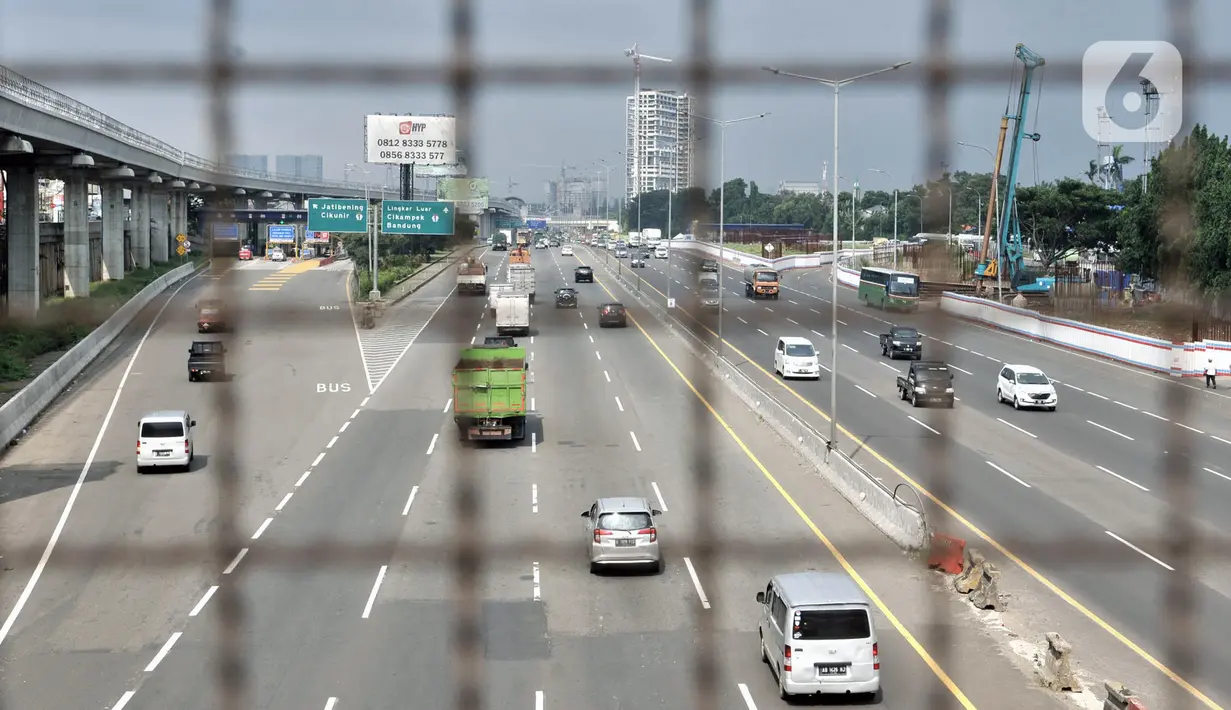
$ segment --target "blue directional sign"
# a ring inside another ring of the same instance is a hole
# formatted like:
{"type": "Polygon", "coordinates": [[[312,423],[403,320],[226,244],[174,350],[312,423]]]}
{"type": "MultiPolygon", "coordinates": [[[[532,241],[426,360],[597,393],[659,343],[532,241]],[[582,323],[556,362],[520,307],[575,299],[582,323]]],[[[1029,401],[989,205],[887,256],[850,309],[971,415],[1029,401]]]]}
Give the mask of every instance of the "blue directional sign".
{"type": "Polygon", "coordinates": [[[268,242],[294,243],[296,240],[296,231],[294,225],[268,225],[268,242]]]}
{"type": "Polygon", "coordinates": [[[309,200],[307,220],[307,230],[347,233],[367,233],[367,202],[363,199],[314,198],[309,200]]]}
{"type": "Polygon", "coordinates": [[[232,223],[214,223],[212,226],[212,235],[215,240],[224,240],[231,241],[238,240],[240,235],[238,224],[232,223]]]}
{"type": "Polygon", "coordinates": [[[547,219],[527,219],[525,222],[526,228],[534,230],[542,230],[547,228],[547,219]]]}
{"type": "Polygon", "coordinates": [[[413,234],[439,236],[453,235],[455,226],[455,214],[454,203],[446,201],[406,201],[382,200],[382,232],[388,234],[413,234]]]}

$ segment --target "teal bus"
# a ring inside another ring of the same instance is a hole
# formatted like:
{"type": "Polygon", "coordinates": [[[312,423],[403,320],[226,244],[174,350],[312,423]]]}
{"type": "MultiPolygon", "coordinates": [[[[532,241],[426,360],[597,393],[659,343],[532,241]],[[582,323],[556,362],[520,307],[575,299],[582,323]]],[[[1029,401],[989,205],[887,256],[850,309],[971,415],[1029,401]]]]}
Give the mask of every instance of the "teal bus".
{"type": "Polygon", "coordinates": [[[916,310],[918,305],[920,280],[916,274],[879,267],[865,267],[861,269],[858,293],[859,299],[865,304],[877,306],[884,309],[916,310]]]}

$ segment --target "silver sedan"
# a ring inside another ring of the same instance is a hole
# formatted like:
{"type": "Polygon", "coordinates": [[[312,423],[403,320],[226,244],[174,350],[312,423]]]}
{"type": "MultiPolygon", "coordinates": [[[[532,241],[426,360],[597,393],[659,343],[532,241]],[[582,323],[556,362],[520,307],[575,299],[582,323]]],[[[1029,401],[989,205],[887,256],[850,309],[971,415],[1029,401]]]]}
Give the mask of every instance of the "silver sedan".
{"type": "Polygon", "coordinates": [[[652,508],[646,498],[634,497],[599,498],[588,510],[582,512],[581,517],[585,519],[591,573],[598,572],[603,566],[634,565],[652,567],[655,574],[663,572],[663,562],[658,537],[658,531],[654,519],[662,511],[652,508]]]}

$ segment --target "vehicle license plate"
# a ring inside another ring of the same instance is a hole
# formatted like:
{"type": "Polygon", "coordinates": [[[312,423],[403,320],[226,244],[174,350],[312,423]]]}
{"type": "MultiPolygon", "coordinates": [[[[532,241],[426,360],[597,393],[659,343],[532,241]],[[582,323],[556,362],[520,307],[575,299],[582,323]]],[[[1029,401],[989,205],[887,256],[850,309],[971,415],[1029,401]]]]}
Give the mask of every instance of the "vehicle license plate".
{"type": "Polygon", "coordinates": [[[634,546],[636,540],[630,539],[617,539],[614,544],[618,547],[629,547],[634,546]]]}

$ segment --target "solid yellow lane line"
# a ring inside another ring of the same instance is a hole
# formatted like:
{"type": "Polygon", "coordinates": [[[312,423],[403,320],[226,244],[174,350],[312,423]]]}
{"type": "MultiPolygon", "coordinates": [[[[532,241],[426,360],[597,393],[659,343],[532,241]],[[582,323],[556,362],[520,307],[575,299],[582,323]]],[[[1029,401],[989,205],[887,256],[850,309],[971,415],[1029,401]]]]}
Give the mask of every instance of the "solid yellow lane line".
{"type": "MultiPolygon", "coordinates": [[[[771,473],[719,413],[633,316],[629,314],[629,318],[656,351],[703,405],[746,456],[790,506],[837,561],[921,658],[938,679],[964,708],[976,710],[975,706],[923,645],[905,626],[872,589],[841,552],[771,473]]],[[[596,277],[596,281],[614,301],[615,295],[596,277]]]]}
{"type": "MultiPolygon", "coordinates": [[[[969,520],[844,427],[839,423],[836,428],[845,436],[855,442],[879,462],[942,509],[975,535],[987,543],[1076,610],[1212,710],[1226,710],[1190,682],[1181,676],[1064,590],[969,520]]],[[[755,367],[826,421],[830,422],[830,417],[788,384],[774,376],[758,363],[725,339],[723,343],[748,363],[755,367]]],[[[676,306],[689,318],[717,338],[717,334],[683,308],[676,306]]],[[[664,294],[647,281],[642,282],[665,299],[664,294]]]]}

